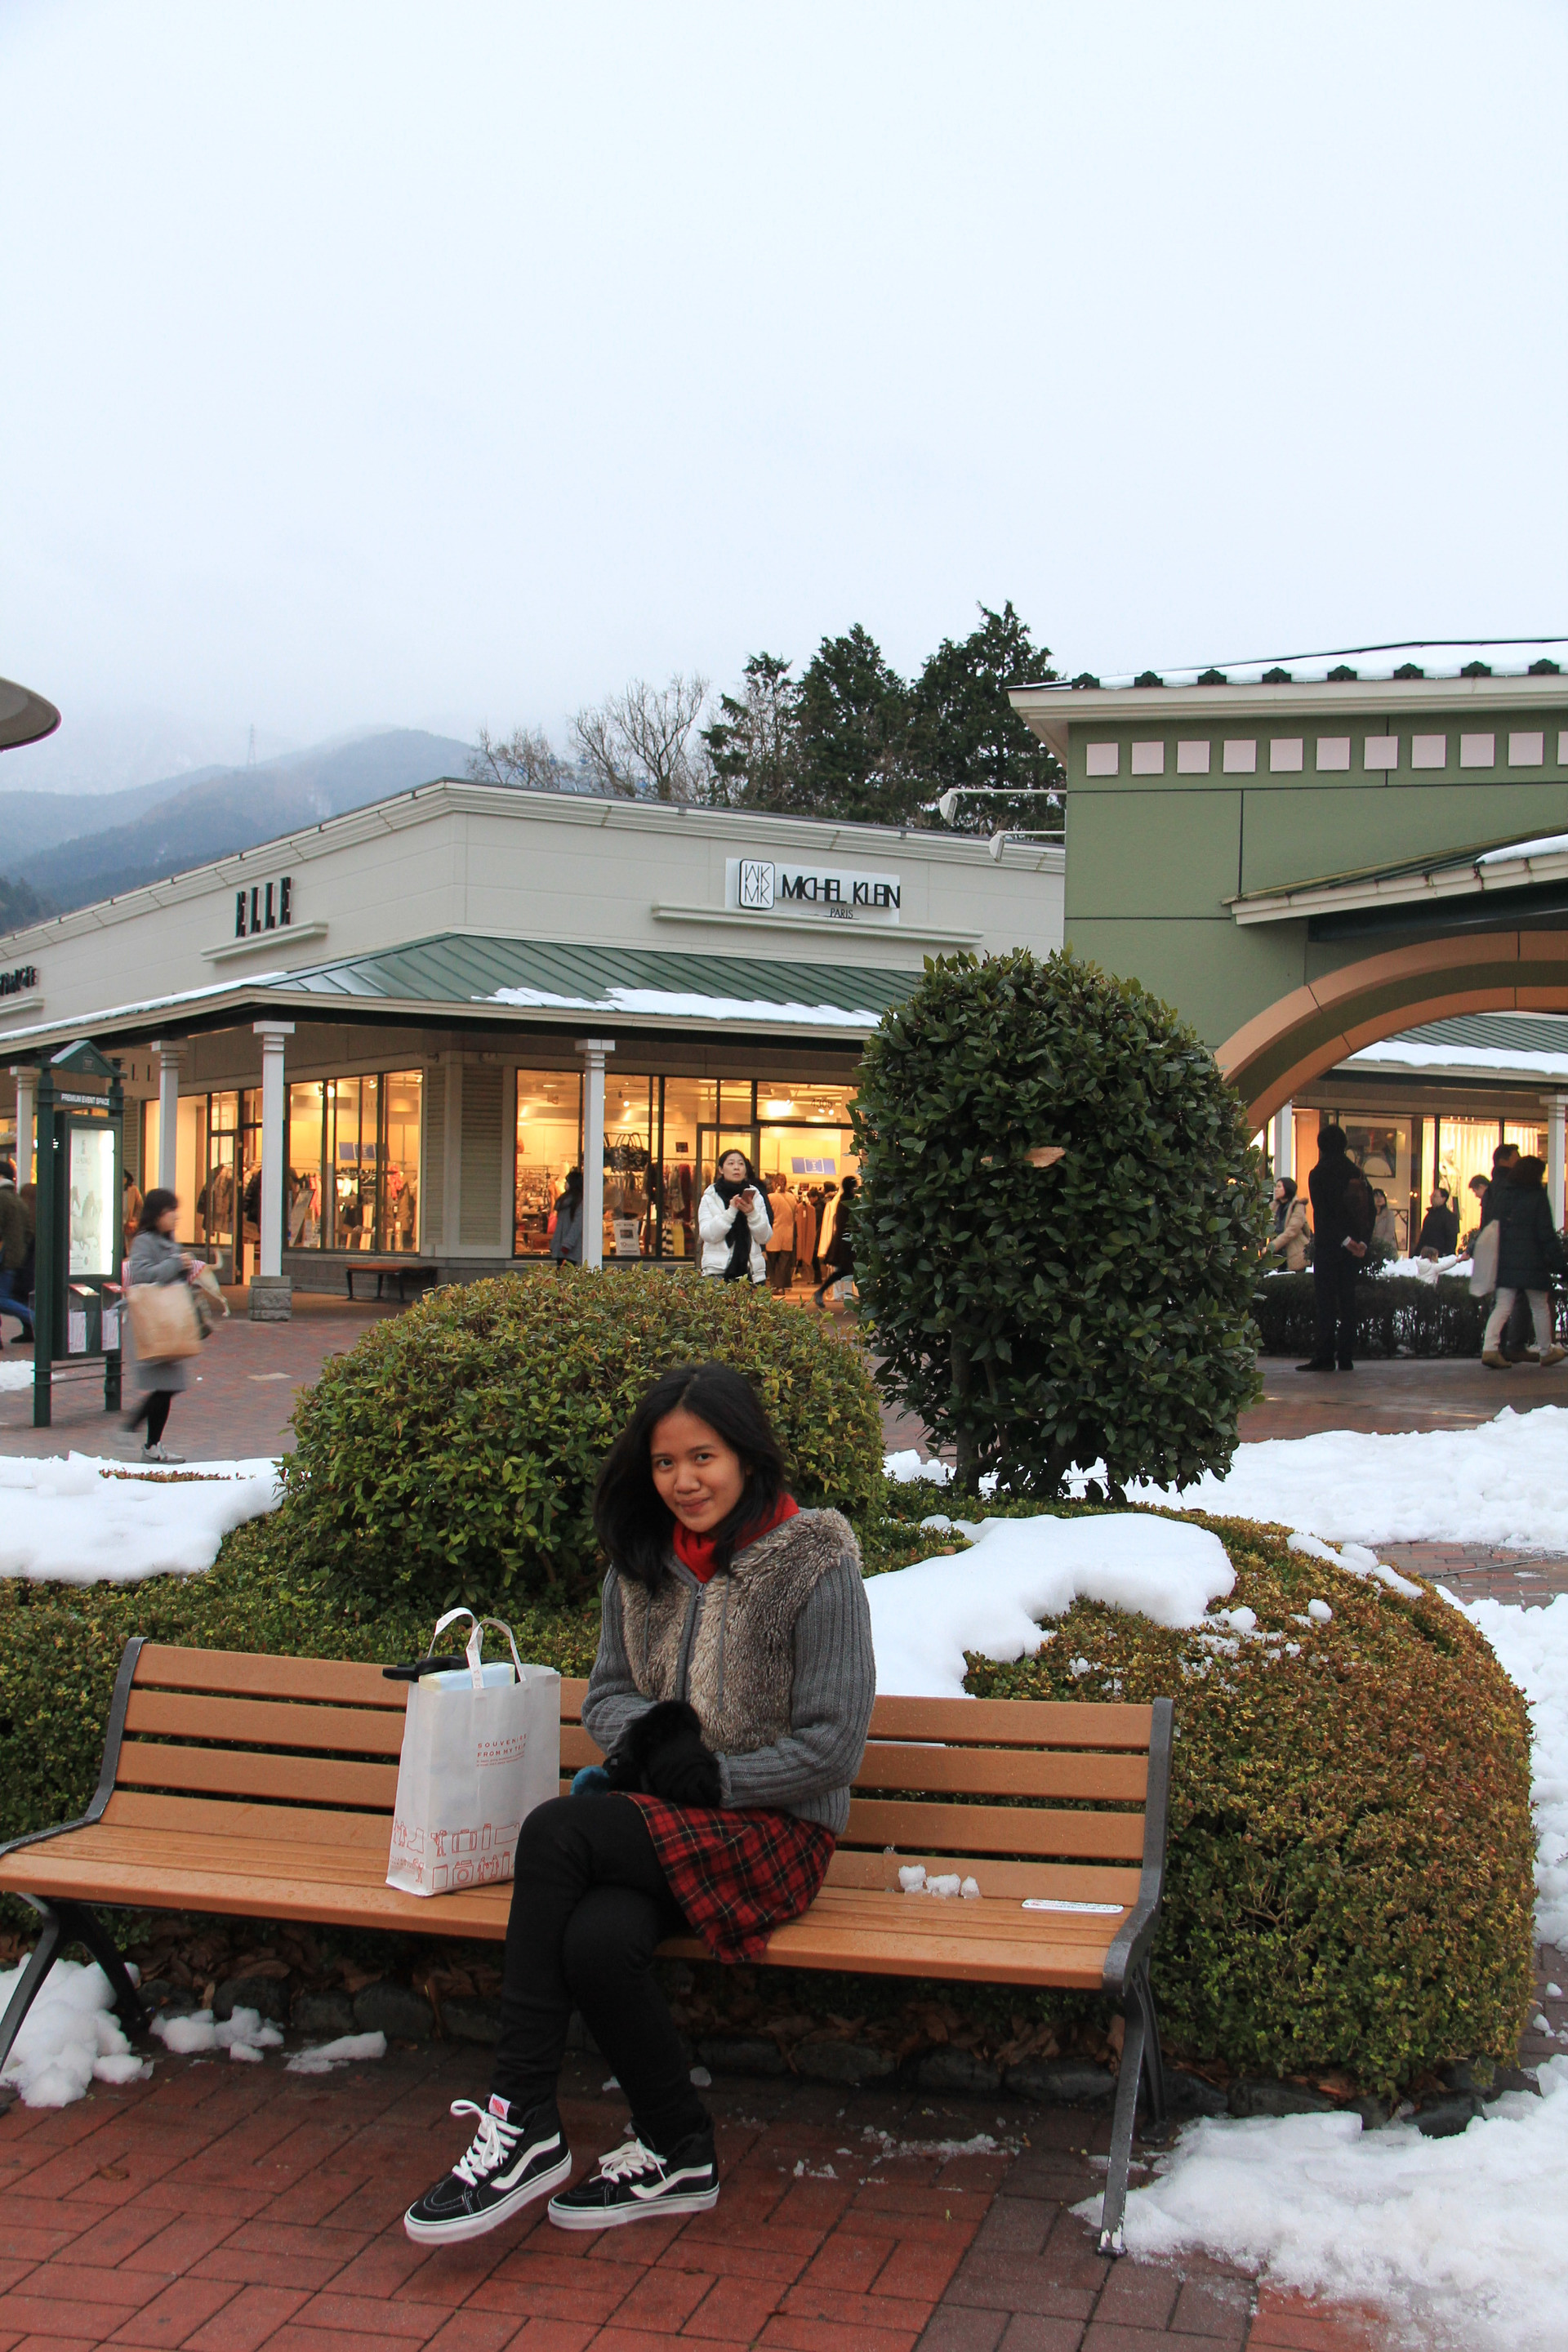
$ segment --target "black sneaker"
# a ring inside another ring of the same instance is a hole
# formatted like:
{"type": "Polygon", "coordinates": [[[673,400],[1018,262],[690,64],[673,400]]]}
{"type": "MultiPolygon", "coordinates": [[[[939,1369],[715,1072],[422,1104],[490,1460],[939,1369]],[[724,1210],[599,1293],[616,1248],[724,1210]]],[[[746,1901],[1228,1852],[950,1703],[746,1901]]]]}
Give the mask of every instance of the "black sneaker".
{"type": "Polygon", "coordinates": [[[496,2095],[486,2109],[463,2099],[452,2104],[451,2114],[477,2116],[479,2124],[469,2148],[455,2168],[405,2211],[406,2234],[417,2243],[459,2242],[489,2232],[568,2178],[573,2165],[553,2100],[544,2102],[514,2121],[509,2116],[507,2102],[496,2095]]]}
{"type": "Polygon", "coordinates": [[[663,2157],[634,2137],[601,2158],[598,2175],[551,2199],[547,2217],[557,2226],[570,2230],[596,2230],[668,2214],[686,2214],[710,2210],[718,2200],[720,2186],[714,2142],[710,2129],[689,2137],[663,2157]]]}

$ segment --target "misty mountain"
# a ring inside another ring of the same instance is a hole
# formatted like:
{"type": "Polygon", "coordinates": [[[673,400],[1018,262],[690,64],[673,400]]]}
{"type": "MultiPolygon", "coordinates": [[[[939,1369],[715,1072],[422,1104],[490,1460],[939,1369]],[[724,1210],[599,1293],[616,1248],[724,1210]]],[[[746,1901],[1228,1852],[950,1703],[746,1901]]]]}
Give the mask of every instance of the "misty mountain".
{"type": "Polygon", "coordinates": [[[463,775],[472,747],[420,730],[395,730],[249,766],[219,769],[103,796],[0,793],[0,872],[28,884],[58,911],[67,911],[191,868],[442,776],[463,775]],[[48,824],[65,803],[82,830],[64,837],[48,824]]]}

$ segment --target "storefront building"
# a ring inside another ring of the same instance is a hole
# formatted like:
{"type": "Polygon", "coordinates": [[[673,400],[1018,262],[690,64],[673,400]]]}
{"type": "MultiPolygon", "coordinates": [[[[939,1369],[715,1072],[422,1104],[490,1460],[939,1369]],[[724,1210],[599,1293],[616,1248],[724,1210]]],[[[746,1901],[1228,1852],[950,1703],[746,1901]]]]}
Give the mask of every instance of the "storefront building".
{"type": "Polygon", "coordinates": [[[833,1192],[856,1165],[849,1111],[862,1043],[935,952],[1052,951],[1061,943],[1063,873],[1059,848],[918,832],[507,790],[447,780],[12,936],[0,952],[12,983],[0,1002],[0,1125],[26,1141],[37,1062],[81,1034],[121,1060],[127,1098],[127,1164],[141,1185],[165,1182],[179,1195],[182,1237],[226,1263],[279,1312],[289,1286],[338,1291],[355,1259],[425,1260],[445,1279],[545,1258],[549,1218],[567,1170],[581,1164],[600,1207],[586,1234],[587,1258],[691,1261],[697,1203],[721,1152],[734,1144],[802,1195],[833,1192]]]}

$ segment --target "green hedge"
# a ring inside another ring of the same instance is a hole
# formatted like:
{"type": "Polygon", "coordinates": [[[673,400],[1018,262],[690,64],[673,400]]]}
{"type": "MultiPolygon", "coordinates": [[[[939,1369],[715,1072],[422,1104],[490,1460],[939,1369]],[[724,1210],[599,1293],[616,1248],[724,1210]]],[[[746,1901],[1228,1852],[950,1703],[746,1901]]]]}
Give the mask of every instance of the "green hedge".
{"type": "MultiPolygon", "coordinates": [[[[1080,1602],[1037,1658],[1005,1666],[972,1659],[968,1687],[978,1695],[1063,1698],[1175,1696],[1178,1724],[1167,1899],[1154,1975],[1167,2036],[1190,2056],[1220,2058],[1239,2073],[1307,2076],[1337,2072],[1358,2088],[1387,2092],[1457,2058],[1512,2059],[1531,1998],[1533,1853],[1524,1704],[1468,1622],[1428,1590],[1414,1603],[1288,1551],[1281,1529],[1211,1520],[1238,1573],[1232,1600],[1300,1645],[1296,1658],[1269,1657],[1283,1645],[1244,1641],[1233,1655],[1138,1617],[1080,1602]],[[1336,1612],[1326,1629],[1297,1622],[1320,1595],[1336,1612]]],[[[413,1605],[332,1601],[321,1578],[304,1572],[280,1513],[236,1531],[208,1576],[87,1590],[0,1580],[0,1838],[78,1813],[95,1782],[112,1679],[123,1641],[135,1631],[183,1644],[388,1661],[425,1644],[428,1618],[413,1605]]],[[[543,1609],[505,1601],[524,1655],[584,1674],[597,1642],[596,1603],[543,1609]]],[[[934,1498],[896,1488],[883,1516],[861,1520],[870,1567],[893,1566],[932,1549],[911,1521],[934,1498]]],[[[955,1988],[948,1995],[994,2041],[996,2015],[1047,2020],[1095,2010],[1093,2001],[955,1988]]],[[[752,1979],[778,2004],[816,2006],[793,1971],[752,1979]]],[[[882,1993],[867,1983],[856,2005],[880,2011],[882,1993]]]]}
{"type": "Polygon", "coordinates": [[[1176,1717],[1167,1895],[1152,1974],[1166,2033],[1193,2053],[1218,2055],[1239,2073],[1293,2077],[1342,2072],[1364,2089],[1386,2093],[1458,2058],[1512,2062],[1532,1997],[1533,1850],[1526,1706],[1483,1638],[1428,1586],[1415,1601],[1288,1550],[1284,1530],[1236,1520],[1201,1519],[1222,1538],[1238,1578],[1225,1608],[1251,1607],[1260,1626],[1300,1645],[1293,1659],[1277,1643],[1243,1639],[1234,1652],[1096,1603],[1077,1603],[1037,1657],[1005,1666],[973,1657],[966,1685],[976,1696],[1054,1699],[1174,1697],[1176,1717]],[[1332,1622],[1320,1627],[1305,1616],[1313,1597],[1331,1606],[1332,1622]]]}
{"type": "Polygon", "coordinates": [[[860,1351],[831,1318],[803,1311],[748,1285],[704,1282],[647,1268],[606,1276],[569,1269],[502,1277],[442,1290],[371,1329],[346,1356],[330,1359],[296,1411],[297,1450],[288,1457],[281,1521],[300,1559],[329,1572],[335,1591],[383,1607],[413,1604],[426,1612],[479,1600],[504,1613],[531,1598],[573,1602],[593,1589],[602,1572],[589,1515],[593,1478],[609,1444],[653,1379],[674,1364],[715,1358],[751,1376],[795,1464],[795,1492],[807,1505],[831,1497],[854,1517],[872,1508],[882,1486],[879,1403],[860,1351]]]}
{"type": "MultiPolygon", "coordinates": [[[[1489,1300],[1471,1297],[1467,1278],[1447,1276],[1431,1283],[1415,1276],[1379,1276],[1359,1279],[1355,1293],[1355,1352],[1368,1358],[1397,1356],[1479,1356],[1489,1300]]],[[[1252,1310],[1263,1354],[1310,1357],[1314,1344],[1314,1276],[1309,1273],[1270,1275],[1258,1283],[1252,1297],[1252,1310]]]]}

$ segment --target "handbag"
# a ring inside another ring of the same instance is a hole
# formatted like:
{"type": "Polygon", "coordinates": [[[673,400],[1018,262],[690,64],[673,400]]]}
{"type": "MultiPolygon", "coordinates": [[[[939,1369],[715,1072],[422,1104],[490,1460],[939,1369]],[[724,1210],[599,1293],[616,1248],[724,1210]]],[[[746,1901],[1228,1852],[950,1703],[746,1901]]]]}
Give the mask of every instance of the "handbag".
{"type": "Polygon", "coordinates": [[[407,1894],[426,1898],[512,1878],[517,1836],[529,1811],[560,1793],[560,1675],[554,1668],[521,1664],[510,1626],[460,1607],[444,1613],[436,1625],[430,1654],[412,1665],[384,1669],[389,1678],[409,1681],[386,1884],[407,1894]],[[435,1643],[446,1628],[462,1617],[472,1624],[462,1665],[435,1654],[435,1643]],[[510,1659],[484,1664],[481,1646],[486,1625],[506,1635],[510,1659]]]}
{"type": "Polygon", "coordinates": [[[184,1279],[165,1284],[135,1284],[126,1288],[124,1297],[138,1360],[144,1361],[164,1361],[198,1354],[203,1336],[189,1282],[184,1279]]]}
{"type": "Polygon", "coordinates": [[[1468,1285],[1471,1297],[1481,1297],[1493,1293],[1498,1286],[1498,1269],[1500,1237],[1500,1224],[1496,1219],[1480,1229],[1471,1253],[1471,1271],[1468,1285]]]}

